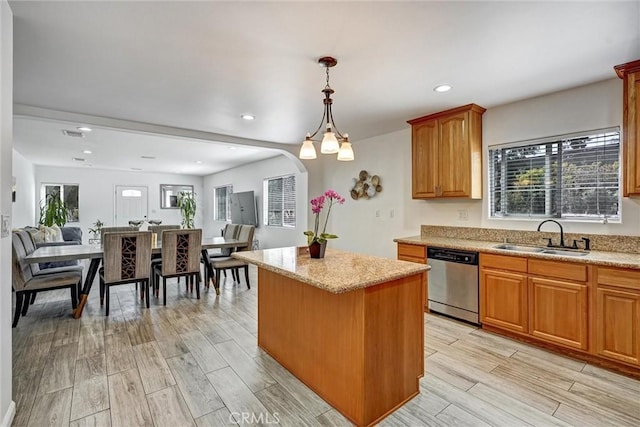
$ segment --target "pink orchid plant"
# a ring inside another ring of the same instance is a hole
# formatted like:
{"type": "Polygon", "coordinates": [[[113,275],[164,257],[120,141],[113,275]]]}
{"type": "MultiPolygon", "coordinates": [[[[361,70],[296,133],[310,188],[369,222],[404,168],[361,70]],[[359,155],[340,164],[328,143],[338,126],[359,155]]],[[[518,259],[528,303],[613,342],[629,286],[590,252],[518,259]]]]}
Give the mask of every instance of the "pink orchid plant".
{"type": "Polygon", "coordinates": [[[308,244],[310,245],[315,242],[324,243],[329,239],[339,238],[337,235],[326,233],[326,227],[330,215],[331,209],[334,204],[342,204],[345,202],[345,198],[341,196],[334,190],[329,189],[323,194],[315,198],[310,201],[312,211],[315,215],[315,226],[313,231],[305,231],[304,233],[308,238],[308,244]],[[320,218],[320,214],[326,202],[328,204],[327,213],[321,233],[319,233],[320,218]]]}

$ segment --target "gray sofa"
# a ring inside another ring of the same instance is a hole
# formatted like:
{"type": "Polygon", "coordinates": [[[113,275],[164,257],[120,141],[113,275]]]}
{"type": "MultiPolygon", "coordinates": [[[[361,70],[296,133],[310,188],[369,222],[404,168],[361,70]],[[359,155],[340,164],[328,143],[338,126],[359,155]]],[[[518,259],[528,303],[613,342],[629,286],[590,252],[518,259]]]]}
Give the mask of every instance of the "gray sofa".
{"type": "MultiPolygon", "coordinates": [[[[39,230],[34,227],[25,227],[24,229],[29,232],[29,234],[36,248],[47,246],[76,245],[82,244],[82,228],[75,226],[66,226],[61,228],[63,240],[62,242],[37,242],[33,241],[32,230],[39,230]]],[[[39,264],[39,268],[42,269],[53,268],[78,265],[78,261],[62,261],[58,262],[47,262],[39,264]]]]}

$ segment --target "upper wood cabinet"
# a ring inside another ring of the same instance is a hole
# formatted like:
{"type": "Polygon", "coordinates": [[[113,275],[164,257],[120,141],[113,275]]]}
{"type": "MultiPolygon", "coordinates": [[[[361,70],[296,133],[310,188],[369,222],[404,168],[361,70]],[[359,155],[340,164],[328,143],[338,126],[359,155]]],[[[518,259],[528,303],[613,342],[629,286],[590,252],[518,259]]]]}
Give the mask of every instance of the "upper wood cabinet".
{"type": "Polygon", "coordinates": [[[482,199],[482,115],[486,109],[474,104],[464,106],[407,121],[412,127],[412,198],[417,199],[424,199],[442,197],[453,197],[482,199]]]}
{"type": "Polygon", "coordinates": [[[618,76],[623,79],[624,84],[623,105],[623,196],[640,196],[640,60],[627,63],[615,66],[614,68],[618,76]]]}

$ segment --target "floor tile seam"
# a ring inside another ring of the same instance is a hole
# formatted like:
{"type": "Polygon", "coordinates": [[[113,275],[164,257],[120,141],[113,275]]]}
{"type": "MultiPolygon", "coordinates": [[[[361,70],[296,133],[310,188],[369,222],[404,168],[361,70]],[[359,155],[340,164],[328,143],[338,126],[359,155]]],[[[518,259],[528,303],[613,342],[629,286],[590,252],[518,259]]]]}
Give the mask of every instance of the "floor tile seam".
{"type": "MultiPolygon", "coordinates": [[[[33,410],[35,406],[36,400],[39,397],[44,397],[45,395],[54,393],[69,389],[73,389],[73,385],[72,387],[67,387],[60,389],[51,391],[40,395],[36,394],[30,411],[28,420],[27,421],[27,427],[30,423],[31,419],[34,414],[34,410],[33,410]]],[[[71,406],[69,408],[69,417],[70,419],[71,406]]],[[[73,390],[72,391],[72,397],[73,395],[73,390]]],[[[73,401],[71,401],[70,406],[72,402],[73,401]]],[[[70,423],[70,421],[66,424],[70,423]]]]}
{"type": "MultiPolygon", "coordinates": [[[[578,396],[591,400],[578,392],[572,390],[573,386],[577,383],[583,386],[591,389],[597,392],[601,392],[605,394],[607,398],[619,401],[619,402],[632,404],[635,403],[640,406],[640,394],[638,398],[638,402],[634,402],[629,399],[622,397],[614,396],[601,390],[592,387],[588,385],[583,384],[576,381],[571,387],[568,391],[578,396]]],[[[630,417],[638,420],[638,425],[640,425],[640,416],[636,416],[624,411],[616,410],[619,414],[621,412],[626,415],[630,417]]]]}
{"type": "MultiPolygon", "coordinates": [[[[549,365],[553,364],[556,368],[560,368],[561,370],[570,372],[572,373],[568,375],[572,375],[581,373],[585,366],[587,362],[582,362],[578,360],[569,357],[565,357],[565,358],[576,362],[582,364],[582,367],[578,370],[572,369],[568,367],[545,360],[542,361],[545,365],[549,364],[549,365]]],[[[510,358],[518,353],[525,354],[524,358],[529,357],[538,357],[540,356],[532,353],[529,353],[525,350],[518,350],[508,358],[510,358]]],[[[522,360],[519,361],[529,364],[522,360]]],[[[554,355],[558,357],[563,357],[558,355],[554,355]]],[[[519,359],[513,358],[514,361],[519,359]]],[[[538,350],[540,349],[535,349],[538,350]]]]}
{"type": "Polygon", "coordinates": [[[311,412],[307,410],[303,403],[298,400],[290,393],[280,384],[276,382],[275,384],[272,384],[260,390],[252,392],[257,399],[261,402],[263,406],[269,410],[272,414],[275,413],[270,406],[265,402],[269,399],[259,397],[264,394],[259,392],[265,391],[270,388],[280,385],[291,397],[295,402],[299,404],[303,412],[304,417],[300,417],[296,412],[296,416],[303,419],[308,418],[314,419],[318,416],[314,416],[311,412]],[[260,395],[257,394],[260,393],[260,395]]]}
{"type": "MultiPolygon", "coordinates": [[[[32,414],[34,405],[35,405],[36,398],[38,395],[38,393],[40,385],[40,380],[44,372],[44,367],[39,370],[41,371],[38,377],[38,385],[36,391],[33,396],[30,407],[29,408],[29,416],[27,419],[27,425],[32,414]]],[[[19,409],[20,411],[23,409],[16,408],[16,416],[19,409]]]]}
{"type": "MultiPolygon", "coordinates": [[[[560,401],[558,402],[577,409],[576,405],[591,411],[601,416],[609,416],[617,419],[617,421],[624,420],[628,418],[633,418],[624,413],[613,411],[609,408],[603,406],[584,397],[566,390],[554,386],[548,383],[548,387],[549,387],[558,391],[560,400],[551,397],[552,400],[560,401]],[[563,393],[569,393],[572,397],[572,399],[568,399],[563,393]]],[[[533,385],[535,387],[542,387],[526,379],[522,382],[533,385]]]]}

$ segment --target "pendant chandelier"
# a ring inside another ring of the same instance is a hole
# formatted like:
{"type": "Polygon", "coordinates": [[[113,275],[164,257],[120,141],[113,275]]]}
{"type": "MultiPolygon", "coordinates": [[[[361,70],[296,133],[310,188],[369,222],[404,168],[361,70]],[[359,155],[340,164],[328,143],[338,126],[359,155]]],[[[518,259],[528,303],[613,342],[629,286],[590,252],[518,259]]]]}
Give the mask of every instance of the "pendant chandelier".
{"type": "Polygon", "coordinates": [[[333,154],[337,153],[337,160],[344,161],[354,161],[354,153],[347,133],[341,134],[335,125],[332,113],[332,100],[331,96],[334,92],[329,83],[329,69],[337,64],[337,60],[332,57],[321,57],[317,62],[322,66],[326,68],[326,86],[322,91],[324,94],[324,112],[319,126],[312,134],[308,133],[301,147],[299,157],[301,159],[316,159],[316,150],[312,142],[319,142],[313,139],[324,126],[325,131],[321,143],[321,154],[333,154]]]}

